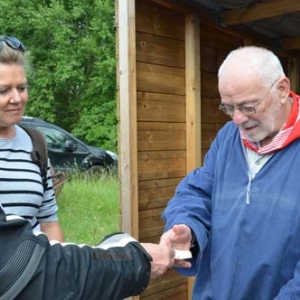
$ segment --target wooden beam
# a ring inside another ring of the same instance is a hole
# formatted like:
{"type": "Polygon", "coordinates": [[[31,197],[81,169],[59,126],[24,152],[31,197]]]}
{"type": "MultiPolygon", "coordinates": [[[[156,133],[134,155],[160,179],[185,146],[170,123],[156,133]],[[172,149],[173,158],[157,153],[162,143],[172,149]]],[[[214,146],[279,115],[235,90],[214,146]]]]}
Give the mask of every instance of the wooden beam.
{"type": "Polygon", "coordinates": [[[257,4],[250,5],[244,8],[240,9],[231,10],[225,11],[221,13],[221,21],[222,25],[227,26],[245,23],[248,22],[275,17],[294,12],[300,11],[300,4],[299,0],[291,0],[287,1],[277,0],[273,0],[271,1],[261,2],[257,4]]]}
{"type": "Polygon", "coordinates": [[[189,1],[181,0],[171,0],[173,1],[167,0],[151,0],[152,2],[167,8],[177,12],[184,13],[184,14],[191,13],[193,10],[194,6],[190,5],[192,4],[187,2],[189,1]]]}
{"type": "MultiPolygon", "coordinates": [[[[186,164],[187,172],[189,172],[199,166],[200,166],[202,156],[201,153],[201,86],[200,51],[200,20],[198,14],[193,13],[191,14],[187,14],[185,18],[185,36],[186,70],[186,164]]],[[[192,276],[188,281],[188,300],[192,299],[192,290],[194,282],[194,278],[192,276]]]]}
{"type": "Polygon", "coordinates": [[[186,140],[187,162],[187,172],[188,172],[200,165],[201,159],[201,102],[200,95],[201,91],[200,84],[201,79],[200,78],[201,71],[200,70],[200,22],[198,14],[187,14],[185,25],[186,31],[185,36],[186,44],[185,48],[186,58],[186,140]]]}
{"type": "Polygon", "coordinates": [[[280,42],[281,46],[285,49],[292,50],[296,49],[300,50],[300,37],[296,37],[294,38],[290,38],[282,39],[280,42]]]}
{"type": "MultiPolygon", "coordinates": [[[[129,0],[115,0],[117,19],[116,25],[117,29],[117,67],[118,115],[119,123],[118,130],[119,152],[119,167],[120,189],[121,215],[121,230],[131,234],[137,239],[139,239],[138,206],[138,187],[137,154],[137,122],[136,113],[137,109],[136,92],[136,43],[135,10],[135,1],[129,0]]],[[[128,297],[127,300],[139,300],[140,296],[128,297]]]]}
{"type": "Polygon", "coordinates": [[[118,128],[119,134],[118,138],[119,142],[119,156],[120,160],[119,165],[120,189],[121,211],[121,229],[131,234],[138,239],[138,212],[137,169],[137,145],[136,94],[136,53],[135,12],[135,1],[129,0],[116,0],[117,16],[117,50],[118,66],[117,70],[118,82],[118,108],[119,126],[118,128]]]}
{"type": "MultiPolygon", "coordinates": [[[[232,34],[232,35],[242,39],[247,39],[255,41],[260,44],[273,48],[279,46],[276,41],[274,46],[274,40],[258,33],[244,26],[236,26],[233,30],[229,27],[226,28],[225,25],[232,25],[234,24],[222,24],[225,22],[218,21],[215,15],[209,10],[199,6],[199,4],[194,4],[197,3],[187,0],[143,0],[151,3],[155,3],[166,8],[182,13],[187,14],[186,11],[193,13],[198,13],[201,23],[205,23],[216,28],[221,31],[232,34]],[[223,27],[219,25],[224,25],[223,27]]],[[[287,12],[293,10],[295,6],[300,10],[300,2],[294,1],[296,0],[292,0],[278,13],[287,12]],[[293,5],[289,4],[292,3],[293,5]]],[[[298,58],[299,54],[290,51],[289,53],[288,48],[282,47],[281,55],[284,56],[292,57],[296,55],[298,58]]],[[[272,0],[272,5],[275,3],[277,8],[282,9],[282,0],[272,0]]],[[[266,6],[264,10],[268,9],[272,10],[273,6],[266,6]]],[[[265,2],[259,5],[270,5],[269,2],[265,2]]],[[[266,17],[269,13],[264,11],[264,17],[266,17]]],[[[258,6],[259,9],[262,6],[258,6]]],[[[227,12],[229,15],[230,11],[227,12]]]]}

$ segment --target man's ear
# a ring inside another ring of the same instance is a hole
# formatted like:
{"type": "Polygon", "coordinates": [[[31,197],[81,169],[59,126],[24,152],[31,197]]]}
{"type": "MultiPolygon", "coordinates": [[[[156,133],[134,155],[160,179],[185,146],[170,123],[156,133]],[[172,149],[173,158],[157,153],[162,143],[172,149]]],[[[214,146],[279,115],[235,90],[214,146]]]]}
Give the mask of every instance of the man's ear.
{"type": "Polygon", "coordinates": [[[281,77],[276,84],[277,90],[282,104],[286,102],[288,98],[290,91],[290,82],[288,78],[286,77],[281,77]]]}

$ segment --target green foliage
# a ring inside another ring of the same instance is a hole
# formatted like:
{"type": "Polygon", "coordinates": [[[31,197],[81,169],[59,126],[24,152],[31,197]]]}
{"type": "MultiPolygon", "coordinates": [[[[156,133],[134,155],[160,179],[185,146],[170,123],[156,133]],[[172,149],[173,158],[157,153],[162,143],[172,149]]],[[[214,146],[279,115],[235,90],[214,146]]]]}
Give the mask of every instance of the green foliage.
{"type": "Polygon", "coordinates": [[[12,35],[22,40],[26,47],[30,68],[28,79],[30,88],[26,114],[44,119],[53,122],[71,132],[88,143],[97,146],[113,150],[117,150],[116,115],[115,33],[114,18],[114,1],[110,0],[19,0],[12,0],[8,1],[0,1],[0,23],[3,35],[12,35]]]}
{"type": "Polygon", "coordinates": [[[119,206],[119,187],[118,180],[112,177],[100,178],[97,179],[88,177],[72,177],[72,179],[65,183],[61,191],[58,196],[59,214],[60,223],[63,229],[66,242],[83,243],[91,245],[95,245],[99,243],[105,235],[120,231],[119,222],[120,217],[119,206]]]}

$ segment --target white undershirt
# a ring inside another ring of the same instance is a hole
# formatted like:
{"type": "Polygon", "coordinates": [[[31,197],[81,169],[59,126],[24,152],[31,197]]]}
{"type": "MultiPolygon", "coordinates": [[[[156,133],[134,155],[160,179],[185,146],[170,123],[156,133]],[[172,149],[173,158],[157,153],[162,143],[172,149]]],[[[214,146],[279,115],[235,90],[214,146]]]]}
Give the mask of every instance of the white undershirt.
{"type": "Polygon", "coordinates": [[[261,155],[250,149],[246,147],[245,148],[246,158],[247,158],[251,179],[252,181],[255,177],[255,176],[264,165],[272,156],[274,154],[269,154],[261,155]]]}

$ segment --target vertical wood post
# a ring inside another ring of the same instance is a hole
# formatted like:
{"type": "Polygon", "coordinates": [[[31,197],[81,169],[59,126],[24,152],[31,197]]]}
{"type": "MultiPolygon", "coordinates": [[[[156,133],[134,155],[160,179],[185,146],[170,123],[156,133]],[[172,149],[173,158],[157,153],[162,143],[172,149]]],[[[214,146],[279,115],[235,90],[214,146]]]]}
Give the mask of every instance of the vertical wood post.
{"type": "MultiPolygon", "coordinates": [[[[200,165],[201,161],[201,86],[200,52],[200,26],[199,15],[190,13],[186,15],[185,24],[185,46],[186,68],[186,158],[187,156],[186,168],[188,172],[200,165]]],[[[194,282],[194,278],[188,278],[188,299],[192,299],[192,287],[194,282]]]]}
{"type": "Polygon", "coordinates": [[[185,43],[186,71],[186,123],[187,167],[187,172],[188,172],[200,165],[201,161],[201,92],[200,49],[200,25],[199,16],[196,14],[186,14],[185,31],[185,43]]]}
{"type": "MultiPolygon", "coordinates": [[[[137,154],[137,118],[136,113],[137,109],[136,92],[136,39],[135,16],[135,0],[116,0],[117,24],[117,54],[118,64],[117,68],[118,98],[118,116],[119,124],[118,128],[119,152],[119,167],[120,189],[121,213],[121,230],[131,234],[137,239],[139,238],[138,213],[137,154]]],[[[131,297],[130,299],[139,299],[139,297],[131,297]]]]}
{"type": "Polygon", "coordinates": [[[136,58],[135,35],[135,1],[129,0],[120,0],[118,4],[118,65],[119,85],[118,89],[119,99],[119,143],[120,165],[119,167],[120,183],[121,214],[122,230],[128,232],[138,239],[138,215],[137,182],[137,138],[136,103],[136,58]]]}

